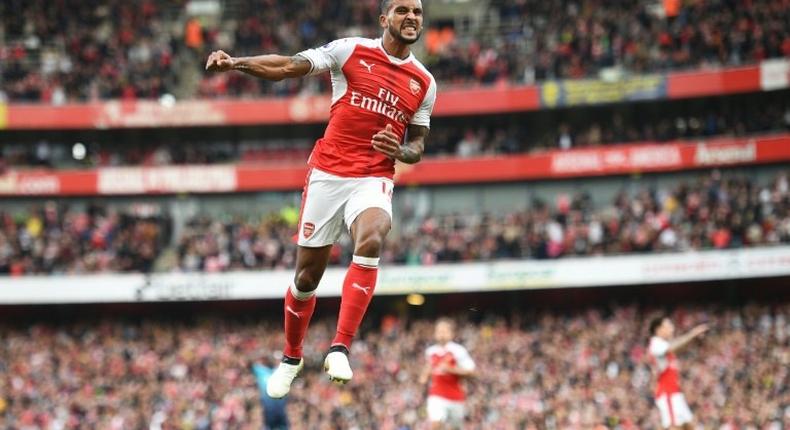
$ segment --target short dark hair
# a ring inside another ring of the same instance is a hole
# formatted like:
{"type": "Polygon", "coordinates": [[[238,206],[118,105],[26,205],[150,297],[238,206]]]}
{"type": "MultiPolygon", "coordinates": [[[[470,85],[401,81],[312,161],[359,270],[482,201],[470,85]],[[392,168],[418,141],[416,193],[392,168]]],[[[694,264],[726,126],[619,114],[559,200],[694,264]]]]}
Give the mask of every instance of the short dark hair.
{"type": "Polygon", "coordinates": [[[380,5],[380,9],[382,14],[386,15],[388,12],[392,4],[392,0],[381,0],[380,5]]]}
{"type": "Polygon", "coordinates": [[[661,325],[662,325],[664,321],[668,319],[667,315],[662,315],[651,320],[649,327],[650,335],[656,335],[656,332],[661,325]]]}

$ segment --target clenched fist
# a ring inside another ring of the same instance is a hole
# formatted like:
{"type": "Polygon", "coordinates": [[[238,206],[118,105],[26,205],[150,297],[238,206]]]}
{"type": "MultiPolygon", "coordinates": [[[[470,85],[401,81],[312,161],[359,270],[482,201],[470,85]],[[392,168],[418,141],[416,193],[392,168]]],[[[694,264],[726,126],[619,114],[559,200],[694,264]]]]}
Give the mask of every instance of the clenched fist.
{"type": "Polygon", "coordinates": [[[223,72],[228,71],[233,69],[234,61],[233,57],[221,50],[219,50],[211,53],[208,58],[205,68],[207,71],[218,72],[223,72]]]}
{"type": "Polygon", "coordinates": [[[401,145],[398,137],[395,133],[391,124],[387,124],[385,128],[372,136],[372,145],[374,149],[394,159],[398,159],[401,149],[401,145]]]}

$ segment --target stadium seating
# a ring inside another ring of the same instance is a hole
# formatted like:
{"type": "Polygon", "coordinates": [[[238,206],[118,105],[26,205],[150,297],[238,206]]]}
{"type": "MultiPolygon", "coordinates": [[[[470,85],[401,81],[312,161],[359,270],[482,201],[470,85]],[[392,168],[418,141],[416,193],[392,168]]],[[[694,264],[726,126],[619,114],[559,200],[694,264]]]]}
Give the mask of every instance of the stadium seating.
{"type": "MultiPolygon", "coordinates": [[[[673,187],[620,192],[606,207],[595,206],[587,194],[562,197],[553,202],[535,202],[529,210],[504,214],[471,213],[421,217],[405,216],[398,220],[399,228],[390,236],[382,258],[385,263],[420,265],[513,259],[550,259],[563,257],[709,249],[725,249],[790,243],[790,187],[787,173],[780,174],[770,183],[758,183],[746,176],[715,171],[709,176],[673,187]]],[[[285,268],[292,267],[295,247],[291,239],[296,229],[293,224],[275,213],[263,213],[217,219],[203,216],[188,221],[178,237],[170,238],[175,226],[167,215],[143,217],[95,207],[83,212],[49,204],[20,216],[0,212],[0,273],[23,274],[169,270],[217,272],[231,270],[285,268]],[[139,246],[128,247],[131,239],[139,246]]],[[[335,264],[348,264],[350,243],[344,242],[344,247],[335,249],[331,261],[335,264]]]]}
{"type": "MultiPolygon", "coordinates": [[[[250,364],[258,360],[270,361],[283,342],[277,324],[267,320],[242,321],[205,316],[195,323],[147,319],[137,322],[111,320],[100,323],[37,324],[28,328],[0,324],[0,369],[8,376],[0,379],[0,414],[9,428],[142,428],[159,422],[163,428],[204,430],[210,428],[261,429],[261,412],[250,364]]],[[[632,306],[616,306],[608,313],[594,307],[569,317],[547,312],[512,315],[490,314],[480,323],[460,319],[459,338],[482,368],[468,385],[469,428],[578,430],[600,428],[625,430],[655,428],[658,418],[651,401],[651,374],[646,362],[647,320],[655,313],[632,306]]],[[[781,430],[788,419],[786,380],[790,377],[787,354],[790,308],[786,305],[755,305],[733,308],[685,305],[672,314],[682,329],[704,320],[716,329],[680,355],[685,377],[681,382],[698,420],[708,428],[781,430]]],[[[432,320],[407,320],[389,317],[386,324],[370,328],[354,346],[355,383],[343,389],[330,384],[318,370],[335,323],[327,318],[314,320],[305,346],[307,366],[304,378],[297,379],[288,408],[292,429],[307,430],[326,428],[427,429],[424,408],[425,388],[415,382],[423,366],[422,355],[432,332],[432,320]]]]}
{"type": "MultiPolygon", "coordinates": [[[[342,388],[329,383],[322,369],[353,248],[347,234],[332,248],[305,346],[306,366],[286,401],[291,430],[427,430],[426,387],[417,382],[436,319],[447,315],[456,321],[457,340],[468,348],[479,369],[467,382],[467,429],[504,430],[641,430],[660,426],[653,395],[656,379],[646,355],[649,320],[668,311],[680,335],[701,322],[712,329],[678,353],[681,385],[695,415],[696,430],[790,430],[790,18],[789,0],[423,0],[427,14],[425,33],[413,49],[440,83],[424,159],[417,165],[396,164],[393,230],[386,237],[373,301],[350,353],[355,378],[342,388]]],[[[153,430],[262,430],[263,392],[250,371],[252,363],[278,364],[283,346],[283,293],[294,277],[300,197],[312,145],[324,132],[330,106],[330,76],[268,82],[240,73],[207,73],[206,54],[219,48],[238,56],[271,53],[292,54],[344,36],[380,37],[379,0],[4,0],[0,2],[0,430],[148,429],[153,430]]],[[[373,288],[352,282],[349,290],[373,288]]]]}
{"type": "MultiPolygon", "coordinates": [[[[112,98],[155,98],[174,92],[179,98],[204,97],[248,97],[266,94],[288,95],[303,91],[328,90],[328,79],[309,83],[294,81],[270,84],[236,74],[199,77],[200,64],[191,57],[221,48],[239,55],[278,52],[293,53],[351,34],[377,37],[377,1],[266,1],[238,0],[229,3],[218,20],[188,19],[183,1],[163,4],[152,1],[75,1],[14,0],[4,2],[0,11],[5,23],[5,43],[0,55],[3,61],[2,92],[11,101],[69,102],[112,98]]],[[[790,35],[787,8],[780,2],[761,0],[746,3],[717,1],[684,4],[677,13],[669,17],[651,1],[635,1],[616,5],[598,0],[544,2],[540,1],[491,0],[492,22],[471,30],[453,29],[453,24],[440,21],[426,29],[427,64],[443,84],[514,82],[528,83],[550,79],[587,77],[612,67],[634,73],[752,63],[760,60],[790,55],[790,35]]]]}
{"type": "MultiPolygon", "coordinates": [[[[568,111],[527,113],[515,118],[496,116],[482,116],[460,122],[444,118],[435,118],[426,152],[429,156],[466,158],[504,154],[525,153],[556,149],[586,148],[625,143],[651,143],[681,140],[708,139],[723,136],[755,136],[790,131],[790,93],[784,91],[777,93],[761,93],[725,98],[712,102],[704,100],[697,103],[679,102],[664,102],[641,106],[630,104],[613,107],[600,107],[594,112],[568,114],[568,111]]],[[[276,164],[304,165],[317,134],[311,131],[292,136],[277,137],[278,133],[294,134],[292,131],[262,129],[255,132],[256,138],[238,139],[227,129],[222,137],[165,137],[153,131],[137,139],[125,139],[119,142],[116,133],[101,134],[85,142],[86,155],[78,161],[74,159],[72,148],[75,141],[85,141],[79,133],[48,137],[35,136],[11,138],[0,144],[0,163],[19,168],[47,167],[52,168],[89,168],[115,166],[151,166],[197,164],[276,164]]]]}

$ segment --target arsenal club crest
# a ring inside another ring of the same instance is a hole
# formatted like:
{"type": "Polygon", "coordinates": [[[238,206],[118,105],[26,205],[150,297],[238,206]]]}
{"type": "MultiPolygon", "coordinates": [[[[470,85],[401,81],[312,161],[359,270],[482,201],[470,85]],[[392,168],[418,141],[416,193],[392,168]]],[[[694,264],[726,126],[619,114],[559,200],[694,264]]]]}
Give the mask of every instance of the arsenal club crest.
{"type": "Polygon", "coordinates": [[[416,95],[420,92],[421,88],[421,84],[417,81],[413,79],[411,79],[409,85],[410,90],[412,94],[416,95]]]}
{"type": "Polygon", "coordinates": [[[305,239],[307,239],[311,237],[315,230],[315,226],[313,223],[305,222],[303,225],[303,235],[305,239]]]}

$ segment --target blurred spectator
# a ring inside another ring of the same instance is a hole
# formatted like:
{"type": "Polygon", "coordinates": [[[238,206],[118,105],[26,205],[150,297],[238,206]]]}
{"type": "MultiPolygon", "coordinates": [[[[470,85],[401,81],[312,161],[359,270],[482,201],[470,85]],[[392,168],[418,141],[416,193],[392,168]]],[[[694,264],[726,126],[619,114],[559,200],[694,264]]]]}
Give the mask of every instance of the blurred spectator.
{"type": "Polygon", "coordinates": [[[203,30],[200,21],[196,18],[192,18],[187,21],[185,32],[185,45],[189,48],[195,50],[195,53],[198,54],[204,43],[203,38],[203,30]]]}
{"type": "Polygon", "coordinates": [[[573,138],[570,133],[569,125],[562,123],[559,128],[557,141],[559,149],[563,150],[567,150],[573,148],[573,138]]]}
{"type": "Polygon", "coordinates": [[[464,137],[457,143],[457,155],[462,158],[467,158],[481,155],[480,154],[482,149],[482,144],[476,132],[470,129],[469,129],[464,133],[464,137]]]}
{"type": "Polygon", "coordinates": [[[454,29],[450,26],[446,26],[439,28],[433,27],[425,30],[425,46],[428,54],[436,55],[444,52],[450,44],[454,43],[456,37],[454,29]]]}

